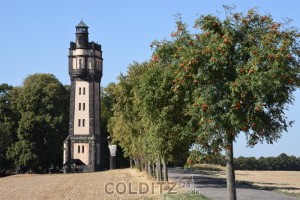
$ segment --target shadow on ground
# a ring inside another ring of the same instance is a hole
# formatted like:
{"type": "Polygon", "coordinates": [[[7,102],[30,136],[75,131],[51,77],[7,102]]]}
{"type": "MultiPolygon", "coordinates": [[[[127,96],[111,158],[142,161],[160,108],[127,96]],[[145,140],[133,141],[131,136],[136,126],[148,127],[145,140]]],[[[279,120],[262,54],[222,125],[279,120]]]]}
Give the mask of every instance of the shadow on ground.
{"type": "MultiPolygon", "coordinates": [[[[195,184],[197,184],[197,188],[203,188],[207,187],[214,188],[226,188],[226,179],[222,178],[220,178],[209,176],[218,173],[218,171],[212,171],[210,172],[204,171],[197,169],[187,169],[181,168],[181,170],[175,173],[184,175],[188,174],[192,175],[195,184]]],[[[282,187],[275,183],[267,183],[243,181],[237,181],[236,184],[236,188],[241,188],[246,189],[248,188],[260,190],[266,190],[270,191],[279,190],[300,190],[300,188],[298,187],[282,187]],[[269,186],[262,186],[264,185],[268,184],[267,185],[269,186]],[[261,186],[259,186],[255,184],[259,184],[261,186]],[[274,185],[275,186],[270,186],[270,185],[274,185]]]]}

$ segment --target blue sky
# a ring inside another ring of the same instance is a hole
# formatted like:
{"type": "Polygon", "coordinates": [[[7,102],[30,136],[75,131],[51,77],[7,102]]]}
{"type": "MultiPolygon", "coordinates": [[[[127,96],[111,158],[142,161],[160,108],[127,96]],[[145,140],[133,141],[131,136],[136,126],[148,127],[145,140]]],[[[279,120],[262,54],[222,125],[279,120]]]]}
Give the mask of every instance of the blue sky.
{"type": "MultiPolygon", "coordinates": [[[[95,0],[0,0],[0,61],[0,83],[7,83],[15,86],[20,85],[26,76],[35,73],[52,73],[64,84],[70,84],[68,72],[68,54],[69,42],[75,40],[75,27],[81,19],[89,26],[90,40],[97,42],[102,45],[104,61],[104,74],[101,85],[105,86],[110,82],[115,82],[118,75],[126,72],[128,65],[134,61],[142,62],[150,58],[151,52],[150,43],[154,40],[170,39],[170,33],[175,29],[174,15],[180,13],[184,21],[192,26],[195,19],[202,14],[215,14],[223,18],[224,14],[222,5],[230,5],[235,4],[238,12],[257,7],[261,14],[271,14],[277,22],[287,18],[293,19],[292,25],[300,27],[300,16],[299,11],[300,1],[288,0],[283,1],[275,0],[251,0],[246,1],[210,0],[126,0],[113,0],[107,1],[95,0]]],[[[286,114],[291,119],[296,121],[293,127],[289,129],[288,133],[284,133],[281,139],[273,145],[259,144],[253,148],[247,148],[245,139],[241,133],[235,146],[235,156],[276,156],[283,152],[300,157],[300,137],[299,133],[300,125],[300,118],[298,114],[300,110],[300,94],[298,90],[295,94],[295,103],[286,114]]]]}

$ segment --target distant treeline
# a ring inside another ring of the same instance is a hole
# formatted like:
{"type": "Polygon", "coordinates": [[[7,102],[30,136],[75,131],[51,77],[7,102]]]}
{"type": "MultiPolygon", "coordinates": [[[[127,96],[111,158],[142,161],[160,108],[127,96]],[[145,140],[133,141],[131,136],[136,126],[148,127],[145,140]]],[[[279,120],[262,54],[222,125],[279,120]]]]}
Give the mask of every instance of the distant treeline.
{"type": "Polygon", "coordinates": [[[284,153],[283,153],[276,157],[261,157],[257,159],[258,158],[252,157],[239,157],[235,159],[235,169],[238,170],[283,170],[296,171],[300,170],[300,157],[290,156],[284,153]]]}
{"type": "MultiPolygon", "coordinates": [[[[235,170],[279,170],[300,171],[300,157],[290,156],[284,153],[283,153],[276,157],[262,157],[258,158],[252,157],[243,157],[241,156],[237,158],[234,158],[234,166],[235,170]]],[[[226,165],[225,156],[221,155],[222,154],[212,156],[211,154],[206,154],[199,152],[201,151],[194,150],[190,152],[190,154],[187,163],[188,166],[192,166],[195,164],[204,164],[202,163],[210,164],[214,164],[224,166],[226,165]]]]}

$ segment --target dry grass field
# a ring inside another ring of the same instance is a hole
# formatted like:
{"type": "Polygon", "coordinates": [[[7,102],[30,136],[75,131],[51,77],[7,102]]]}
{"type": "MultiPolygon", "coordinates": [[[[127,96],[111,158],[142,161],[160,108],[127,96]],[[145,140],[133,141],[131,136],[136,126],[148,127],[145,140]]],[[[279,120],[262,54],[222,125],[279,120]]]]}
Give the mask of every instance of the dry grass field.
{"type": "MultiPolygon", "coordinates": [[[[269,190],[273,190],[286,193],[290,193],[296,196],[300,196],[300,171],[257,171],[237,170],[235,171],[236,179],[237,181],[250,183],[251,184],[255,186],[259,186],[261,188],[269,190]]],[[[218,171],[214,171],[214,174],[218,175],[219,177],[226,178],[225,172],[225,168],[220,167],[218,171]]]]}
{"type": "Polygon", "coordinates": [[[153,183],[151,179],[146,174],[135,169],[123,169],[121,170],[112,170],[103,172],[70,174],[52,174],[40,175],[34,174],[16,175],[3,178],[0,178],[0,200],[9,200],[20,199],[24,200],[61,199],[67,200],[68,199],[76,200],[89,199],[102,199],[100,200],[113,199],[161,199],[163,195],[160,195],[159,186],[154,184],[154,189],[151,188],[153,183]],[[146,194],[129,194],[132,193],[136,193],[140,188],[143,193],[147,190],[145,184],[148,184],[149,190],[146,194]],[[109,181],[110,183],[107,188],[108,192],[113,192],[113,194],[108,194],[105,191],[105,186],[109,181]],[[139,187],[139,183],[143,182],[144,186],[139,187]],[[118,192],[123,194],[117,194],[117,186],[118,182],[118,192]],[[124,193],[124,184],[126,188],[124,193]]]}
{"type": "Polygon", "coordinates": [[[236,180],[241,181],[246,181],[258,186],[290,193],[298,193],[300,196],[300,171],[243,171],[237,170],[236,173],[236,180]]]}
{"type": "MultiPolygon", "coordinates": [[[[236,170],[235,172],[237,181],[250,183],[251,185],[258,186],[261,188],[269,190],[273,190],[286,193],[290,193],[296,196],[300,197],[300,171],[252,171],[236,170]]],[[[226,178],[225,172],[226,168],[221,166],[205,164],[194,165],[196,171],[198,170],[204,172],[208,174],[213,174],[219,176],[217,177],[226,178]]]]}

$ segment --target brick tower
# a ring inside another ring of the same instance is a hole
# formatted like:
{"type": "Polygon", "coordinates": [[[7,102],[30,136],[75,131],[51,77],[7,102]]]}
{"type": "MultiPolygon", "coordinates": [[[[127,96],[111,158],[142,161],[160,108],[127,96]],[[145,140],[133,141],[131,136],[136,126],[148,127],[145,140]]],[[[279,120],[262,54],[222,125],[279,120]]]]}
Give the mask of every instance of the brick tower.
{"type": "Polygon", "coordinates": [[[102,76],[102,65],[103,61],[102,56],[101,45],[89,41],[88,34],[88,27],[82,20],[76,27],[76,43],[70,41],[69,56],[69,73],[71,81],[70,94],[70,108],[69,131],[69,135],[64,142],[64,164],[74,160],[83,162],[83,171],[97,171],[103,169],[103,153],[102,149],[103,139],[100,132],[100,84],[102,76]]]}

